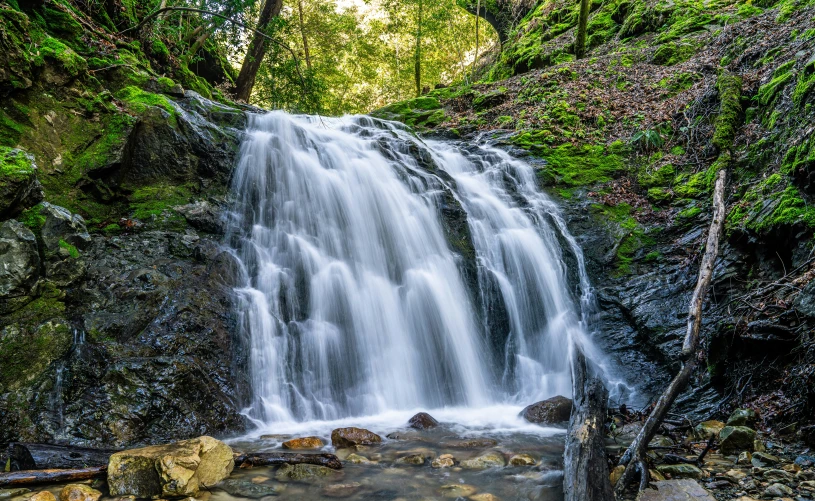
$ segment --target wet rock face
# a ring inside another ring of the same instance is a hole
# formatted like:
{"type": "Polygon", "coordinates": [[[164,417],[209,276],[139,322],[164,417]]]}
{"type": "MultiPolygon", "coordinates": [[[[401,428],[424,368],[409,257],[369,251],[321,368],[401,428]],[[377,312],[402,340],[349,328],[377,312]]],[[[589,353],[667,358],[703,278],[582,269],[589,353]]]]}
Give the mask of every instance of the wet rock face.
{"type": "Polygon", "coordinates": [[[0,187],[0,219],[16,216],[23,210],[36,204],[43,199],[43,190],[37,178],[37,170],[33,156],[21,150],[0,147],[0,187]]]}
{"type": "Polygon", "coordinates": [[[568,422],[571,414],[572,406],[572,400],[562,396],[557,396],[531,405],[527,407],[521,412],[521,416],[529,422],[539,424],[552,424],[568,422]]]}
{"type": "Polygon", "coordinates": [[[40,262],[35,235],[21,223],[11,220],[0,224],[0,313],[4,313],[4,307],[9,308],[12,303],[25,298],[39,279],[39,268],[40,262]]]}

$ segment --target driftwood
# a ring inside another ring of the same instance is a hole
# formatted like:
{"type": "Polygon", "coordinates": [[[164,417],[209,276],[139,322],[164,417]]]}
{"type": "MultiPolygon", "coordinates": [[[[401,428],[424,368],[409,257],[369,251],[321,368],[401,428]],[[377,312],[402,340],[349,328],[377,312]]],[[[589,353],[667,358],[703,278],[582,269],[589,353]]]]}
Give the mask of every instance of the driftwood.
{"type": "Polygon", "coordinates": [[[95,467],[72,469],[60,469],[30,470],[0,473],[0,488],[24,486],[33,484],[52,483],[68,482],[91,479],[104,476],[106,472],[107,466],[95,466],[95,467]]]}
{"type": "Polygon", "coordinates": [[[724,192],[726,181],[726,170],[722,169],[718,173],[713,196],[713,213],[704,254],[701,262],[698,280],[690,302],[687,329],[681,355],[684,365],[657,401],[651,413],[639,433],[620,460],[619,465],[627,465],[615,487],[616,498],[621,498],[624,490],[634,479],[637,473],[640,473],[640,491],[647,487],[647,466],[645,462],[645,453],[648,445],[675,399],[686,385],[697,363],[695,354],[698,347],[702,316],[702,307],[707,290],[711,281],[715,262],[718,252],[720,235],[723,230],[725,214],[724,192]]]}
{"type": "Polygon", "coordinates": [[[332,454],[308,454],[277,452],[271,453],[254,453],[241,455],[235,458],[235,464],[242,468],[247,468],[255,466],[273,466],[285,464],[310,464],[323,466],[334,469],[342,469],[342,464],[338,457],[332,454]]]}
{"type": "Polygon", "coordinates": [[[570,420],[564,455],[564,492],[566,501],[610,501],[614,499],[610,481],[604,442],[604,429],[608,392],[594,367],[578,345],[572,367],[574,392],[573,408],[570,420]]]}
{"type": "Polygon", "coordinates": [[[118,451],[114,449],[97,449],[77,447],[71,447],[47,444],[13,443],[8,446],[8,455],[10,462],[10,471],[46,469],[73,469],[92,466],[100,466],[107,465],[111,455],[118,451]]]}

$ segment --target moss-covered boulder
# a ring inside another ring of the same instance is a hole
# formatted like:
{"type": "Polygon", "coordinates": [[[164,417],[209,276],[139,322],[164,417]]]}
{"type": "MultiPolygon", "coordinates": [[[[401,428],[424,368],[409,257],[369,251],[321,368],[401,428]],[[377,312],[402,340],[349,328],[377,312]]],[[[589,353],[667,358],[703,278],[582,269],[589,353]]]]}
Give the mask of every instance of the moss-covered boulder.
{"type": "Polygon", "coordinates": [[[21,211],[38,203],[43,197],[42,187],[37,178],[37,170],[33,156],[18,149],[0,146],[0,218],[13,217],[20,213],[21,211]]]}
{"type": "Polygon", "coordinates": [[[198,438],[181,441],[171,444],[153,446],[119,452],[112,455],[109,462],[107,479],[111,496],[134,496],[140,498],[181,497],[197,495],[200,489],[212,487],[229,476],[234,468],[233,453],[229,446],[211,437],[203,436],[198,438]]]}
{"type": "Polygon", "coordinates": [[[719,434],[719,438],[721,446],[721,451],[726,454],[737,453],[743,451],[752,451],[754,447],[754,441],[756,436],[756,432],[750,428],[743,426],[725,426],[719,434]]]}
{"type": "Polygon", "coordinates": [[[29,88],[32,84],[32,74],[33,66],[30,54],[26,49],[26,44],[31,42],[30,35],[32,27],[27,16],[20,12],[3,5],[0,9],[0,96],[4,96],[15,90],[29,88]]]}
{"type": "Polygon", "coordinates": [[[342,472],[328,468],[324,466],[307,464],[299,464],[293,465],[289,464],[285,464],[276,472],[275,477],[278,481],[285,482],[292,481],[306,483],[310,483],[324,479],[329,479],[334,480],[342,476],[342,472]]]}
{"type": "Polygon", "coordinates": [[[446,118],[445,113],[438,99],[430,96],[424,96],[413,99],[398,102],[378,110],[372,112],[371,115],[375,117],[387,120],[399,121],[409,126],[421,129],[426,128],[433,128],[444,122],[446,118]]]}

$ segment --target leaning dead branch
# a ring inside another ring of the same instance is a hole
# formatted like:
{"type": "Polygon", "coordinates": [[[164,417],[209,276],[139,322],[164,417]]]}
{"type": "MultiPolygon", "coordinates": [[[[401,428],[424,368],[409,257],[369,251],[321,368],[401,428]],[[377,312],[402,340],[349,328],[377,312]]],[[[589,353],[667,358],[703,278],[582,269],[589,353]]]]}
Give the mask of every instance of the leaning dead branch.
{"type": "Polygon", "coordinates": [[[703,302],[713,274],[714,265],[718,254],[720,236],[723,230],[725,215],[724,193],[726,181],[726,168],[718,171],[713,197],[713,215],[710,226],[704,255],[701,262],[698,280],[690,302],[686,334],[682,350],[684,365],[657,401],[651,413],[637,436],[618,463],[626,467],[615,487],[615,493],[618,498],[640,472],[640,491],[647,486],[647,466],[645,460],[645,454],[649,443],[653,438],[660,424],[678,395],[684,389],[697,363],[695,354],[699,344],[699,334],[701,326],[703,302]]]}

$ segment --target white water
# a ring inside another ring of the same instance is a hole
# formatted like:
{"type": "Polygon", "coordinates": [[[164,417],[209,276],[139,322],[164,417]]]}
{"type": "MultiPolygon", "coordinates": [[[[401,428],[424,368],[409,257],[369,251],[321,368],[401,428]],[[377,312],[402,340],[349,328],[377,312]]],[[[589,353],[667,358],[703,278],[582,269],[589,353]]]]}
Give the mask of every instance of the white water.
{"type": "Polygon", "coordinates": [[[498,150],[484,147],[467,153],[448,143],[419,141],[397,125],[355,116],[329,120],[275,113],[252,116],[232,186],[238,201],[232,213],[230,241],[244,266],[246,284],[238,289],[240,325],[251,344],[250,363],[254,397],[246,413],[262,429],[322,429],[346,422],[359,426],[369,421],[384,430],[386,421],[402,423],[416,410],[430,410],[441,419],[482,428],[485,415],[494,415],[491,430],[525,427],[516,417],[521,406],[547,397],[571,394],[569,364],[573,340],[590,347],[585,331],[585,310],[591,294],[580,250],[566,230],[556,205],[536,189],[534,169],[498,150]],[[465,210],[478,264],[476,277],[467,277],[465,258],[451,250],[441,213],[455,209],[456,199],[465,210]],[[564,252],[577,264],[575,290],[569,291],[564,252]]]}

